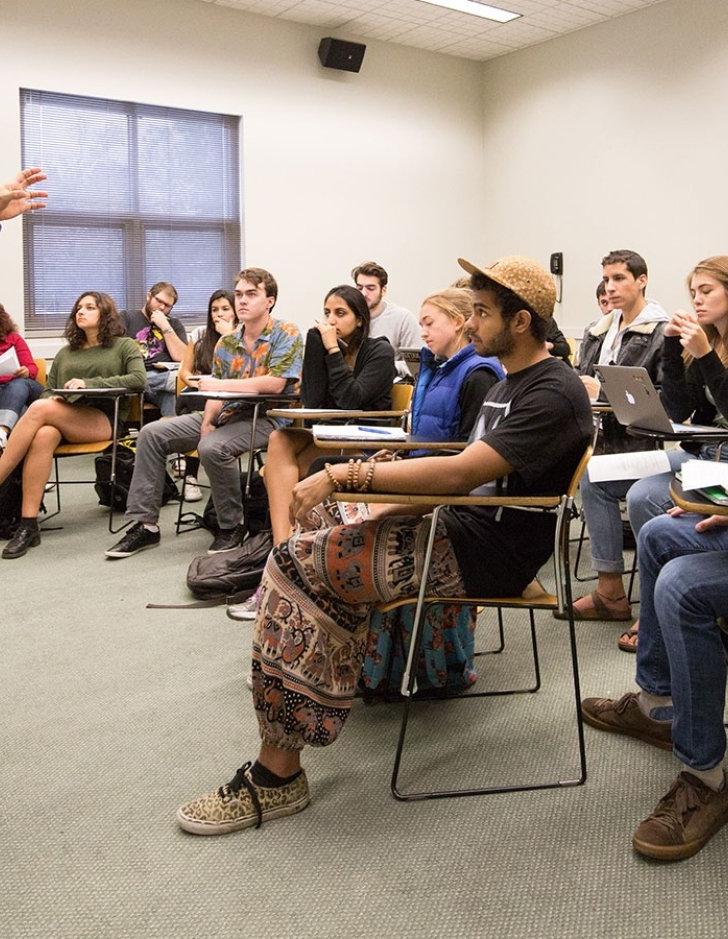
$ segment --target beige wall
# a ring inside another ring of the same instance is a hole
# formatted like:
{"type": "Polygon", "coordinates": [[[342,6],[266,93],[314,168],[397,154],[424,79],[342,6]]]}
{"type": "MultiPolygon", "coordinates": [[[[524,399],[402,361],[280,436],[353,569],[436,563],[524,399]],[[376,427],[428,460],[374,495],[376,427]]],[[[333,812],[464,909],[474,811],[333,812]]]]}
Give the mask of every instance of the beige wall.
{"type": "Polygon", "coordinates": [[[645,255],[651,274],[649,294],[671,310],[688,302],[683,276],[697,260],[709,254],[728,253],[726,169],[728,165],[728,128],[724,104],[728,97],[728,3],[711,0],[669,0],[665,3],[484,64],[485,119],[486,255],[520,251],[545,261],[553,250],[565,252],[564,297],[560,315],[567,332],[577,334],[596,313],[592,294],[600,273],[599,260],[610,248],[631,247],[645,255]]]}
{"type": "MultiPolygon", "coordinates": [[[[391,271],[391,298],[414,309],[424,295],[457,276],[457,254],[478,253],[482,197],[482,93],[480,64],[371,41],[359,76],[320,68],[315,50],[325,30],[255,16],[193,0],[126,0],[119,4],[81,0],[2,0],[0,77],[0,179],[14,174],[20,161],[18,88],[26,87],[225,112],[243,115],[245,261],[271,268],[280,281],[280,312],[306,326],[317,316],[326,288],[347,280],[353,264],[373,255],[391,271]]],[[[6,224],[0,237],[1,298],[18,318],[23,306],[21,224],[6,224]]]]}
{"type": "MultiPolygon", "coordinates": [[[[728,3],[705,0],[672,0],[481,65],[384,43],[370,42],[359,76],[319,68],[315,49],[325,30],[259,17],[193,0],[131,0],[119,5],[82,0],[3,0],[0,78],[0,179],[13,173],[20,159],[18,88],[24,86],[243,114],[246,262],[269,266],[281,280],[281,311],[305,326],[316,315],[325,289],[346,278],[352,263],[372,254],[390,268],[393,298],[414,308],[423,295],[454,277],[457,254],[485,260],[510,252],[526,253],[546,263],[551,251],[564,251],[566,272],[560,318],[566,332],[577,336],[595,313],[593,294],[604,252],[627,245],[645,254],[652,274],[649,293],[670,309],[686,302],[682,276],[699,257],[728,250],[724,231],[727,130],[721,105],[728,97],[728,3]]],[[[17,316],[23,307],[21,225],[8,223],[0,237],[1,298],[17,316]]]]}

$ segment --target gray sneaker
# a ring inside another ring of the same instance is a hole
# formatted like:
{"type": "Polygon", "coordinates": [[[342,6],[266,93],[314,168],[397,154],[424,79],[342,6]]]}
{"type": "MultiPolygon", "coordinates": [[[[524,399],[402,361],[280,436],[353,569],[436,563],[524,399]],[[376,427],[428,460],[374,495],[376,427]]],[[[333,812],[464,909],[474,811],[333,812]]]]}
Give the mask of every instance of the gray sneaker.
{"type": "Polygon", "coordinates": [[[246,621],[252,621],[256,618],[260,603],[261,588],[259,587],[248,599],[240,603],[227,606],[227,616],[233,620],[246,621]]]}

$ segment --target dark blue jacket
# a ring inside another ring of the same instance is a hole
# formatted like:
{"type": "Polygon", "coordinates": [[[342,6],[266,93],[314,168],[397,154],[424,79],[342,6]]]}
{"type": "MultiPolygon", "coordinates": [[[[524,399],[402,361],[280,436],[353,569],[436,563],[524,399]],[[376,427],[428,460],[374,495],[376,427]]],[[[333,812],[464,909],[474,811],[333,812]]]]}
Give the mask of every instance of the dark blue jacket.
{"type": "Polygon", "coordinates": [[[412,434],[430,441],[447,440],[457,440],[459,436],[460,412],[459,397],[462,385],[471,372],[480,368],[488,368],[501,381],[506,375],[498,359],[494,357],[484,357],[477,354],[472,344],[468,344],[449,359],[441,364],[427,347],[423,347],[420,353],[420,366],[412,406],[412,434]]]}

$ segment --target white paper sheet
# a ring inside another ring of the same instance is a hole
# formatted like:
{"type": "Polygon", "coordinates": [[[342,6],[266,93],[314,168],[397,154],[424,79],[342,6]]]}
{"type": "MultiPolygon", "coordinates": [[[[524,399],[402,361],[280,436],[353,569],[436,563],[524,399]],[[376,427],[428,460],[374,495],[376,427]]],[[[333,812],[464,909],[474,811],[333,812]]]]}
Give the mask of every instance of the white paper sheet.
{"type": "Polygon", "coordinates": [[[712,460],[701,460],[696,459],[686,461],[680,468],[683,490],[692,490],[717,485],[728,489],[728,464],[712,460]]]}
{"type": "Polygon", "coordinates": [[[11,346],[4,353],[0,354],[0,376],[12,376],[20,367],[20,365],[15,348],[11,346]]]}
{"type": "Polygon", "coordinates": [[[319,424],[313,426],[312,430],[315,437],[319,439],[362,441],[375,441],[385,445],[387,440],[402,441],[407,440],[407,435],[403,429],[392,427],[372,427],[352,425],[331,425],[319,424]]]}
{"type": "Polygon", "coordinates": [[[631,452],[601,455],[592,457],[587,466],[588,478],[592,483],[619,480],[633,480],[670,471],[670,465],[667,453],[661,450],[631,452]]]}

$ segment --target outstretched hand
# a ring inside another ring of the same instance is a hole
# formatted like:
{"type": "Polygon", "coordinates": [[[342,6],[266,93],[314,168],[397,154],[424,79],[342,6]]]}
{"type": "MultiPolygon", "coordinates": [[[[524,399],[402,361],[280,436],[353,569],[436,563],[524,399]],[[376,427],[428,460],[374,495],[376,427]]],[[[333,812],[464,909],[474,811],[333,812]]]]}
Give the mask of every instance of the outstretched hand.
{"type": "Polygon", "coordinates": [[[0,185],[0,221],[10,220],[28,211],[34,211],[45,207],[48,193],[40,190],[31,190],[31,186],[47,178],[40,168],[30,168],[20,171],[15,178],[5,183],[0,185]]]}

